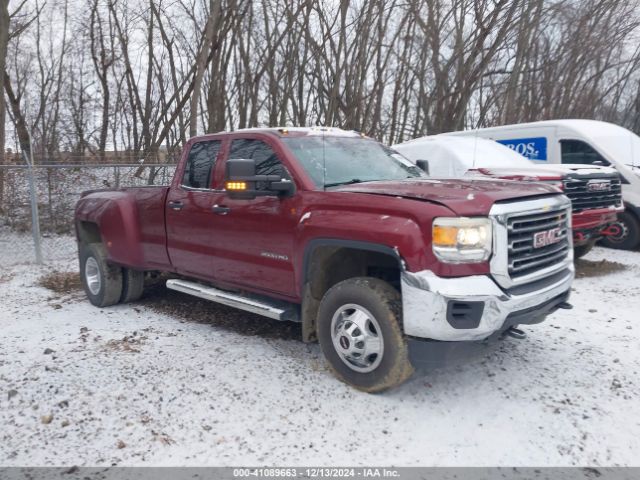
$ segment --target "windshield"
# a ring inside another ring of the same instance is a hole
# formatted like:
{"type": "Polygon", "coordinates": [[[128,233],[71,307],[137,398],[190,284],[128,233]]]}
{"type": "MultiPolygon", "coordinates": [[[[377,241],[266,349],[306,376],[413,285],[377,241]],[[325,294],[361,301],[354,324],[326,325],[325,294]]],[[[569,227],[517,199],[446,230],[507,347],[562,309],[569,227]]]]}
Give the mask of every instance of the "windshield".
{"type": "Polygon", "coordinates": [[[602,134],[593,134],[588,138],[598,150],[606,154],[617,163],[623,164],[630,167],[640,168],[640,137],[632,132],[625,129],[620,128],[607,136],[606,132],[602,134]]]}
{"type": "Polygon", "coordinates": [[[351,138],[323,136],[286,137],[283,140],[318,187],[329,187],[345,184],[371,181],[394,180],[425,177],[425,173],[397,152],[373,140],[361,138],[351,138]]]}

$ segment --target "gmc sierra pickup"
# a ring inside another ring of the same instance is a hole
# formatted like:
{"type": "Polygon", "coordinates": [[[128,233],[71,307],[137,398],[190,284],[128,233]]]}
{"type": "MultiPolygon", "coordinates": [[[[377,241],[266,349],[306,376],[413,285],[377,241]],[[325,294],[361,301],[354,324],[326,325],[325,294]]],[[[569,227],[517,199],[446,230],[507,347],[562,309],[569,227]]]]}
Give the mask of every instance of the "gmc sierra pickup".
{"type": "Polygon", "coordinates": [[[186,145],[171,185],[85,192],[77,204],[75,218],[82,281],[89,300],[98,307],[136,300],[142,295],[145,271],[163,271],[175,274],[166,287],[279,320],[301,321],[303,341],[318,341],[333,371],[342,380],[364,391],[380,391],[404,382],[413,372],[412,351],[431,348],[436,341],[471,342],[514,332],[517,325],[538,323],[558,308],[571,308],[567,301],[574,276],[570,200],[552,185],[483,180],[434,180],[391,149],[357,133],[325,128],[278,128],[242,130],[193,138],[186,145]]]}

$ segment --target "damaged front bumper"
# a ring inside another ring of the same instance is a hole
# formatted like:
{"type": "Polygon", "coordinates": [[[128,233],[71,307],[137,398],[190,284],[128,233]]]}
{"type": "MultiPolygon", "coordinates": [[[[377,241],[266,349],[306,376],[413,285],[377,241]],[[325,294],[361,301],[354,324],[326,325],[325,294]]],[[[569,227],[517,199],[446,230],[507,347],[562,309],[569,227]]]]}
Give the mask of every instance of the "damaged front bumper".
{"type": "Polygon", "coordinates": [[[623,208],[615,209],[608,208],[608,209],[591,210],[574,213],[572,215],[572,220],[573,238],[574,246],[580,246],[596,241],[604,236],[608,235],[608,228],[617,221],[617,212],[625,210],[623,208]]]}
{"type": "Polygon", "coordinates": [[[528,284],[506,290],[501,288],[490,276],[480,275],[458,278],[441,278],[429,271],[413,273],[406,271],[402,273],[403,322],[405,334],[412,337],[446,341],[469,341],[482,340],[513,325],[538,323],[568,300],[570,289],[574,276],[574,268],[571,263],[567,268],[550,276],[528,284]]]}

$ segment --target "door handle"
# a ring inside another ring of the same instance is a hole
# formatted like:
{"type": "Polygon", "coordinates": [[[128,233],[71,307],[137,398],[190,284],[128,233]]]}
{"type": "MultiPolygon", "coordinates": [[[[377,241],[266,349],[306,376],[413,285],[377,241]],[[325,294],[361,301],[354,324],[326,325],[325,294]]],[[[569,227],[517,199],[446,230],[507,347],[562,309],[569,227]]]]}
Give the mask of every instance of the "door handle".
{"type": "Polygon", "coordinates": [[[211,209],[214,213],[221,215],[227,215],[231,210],[231,208],[221,205],[213,205],[211,209]]]}
{"type": "Polygon", "coordinates": [[[178,201],[169,201],[168,204],[169,208],[178,211],[182,209],[184,205],[182,202],[178,201]]]}

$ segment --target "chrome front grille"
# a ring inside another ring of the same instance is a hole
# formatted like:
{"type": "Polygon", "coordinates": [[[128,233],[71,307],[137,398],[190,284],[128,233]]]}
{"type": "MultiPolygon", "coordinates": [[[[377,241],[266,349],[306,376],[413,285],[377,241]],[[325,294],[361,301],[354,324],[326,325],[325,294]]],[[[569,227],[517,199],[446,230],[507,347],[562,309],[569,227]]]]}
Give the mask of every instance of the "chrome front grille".
{"type": "Polygon", "coordinates": [[[571,203],[565,195],[554,195],[511,202],[502,202],[494,204],[490,213],[494,225],[493,252],[490,262],[492,276],[501,287],[508,289],[538,281],[565,270],[573,270],[573,242],[571,228],[571,203]]]}
{"type": "Polygon", "coordinates": [[[528,275],[555,265],[566,259],[571,248],[570,238],[571,234],[569,221],[570,211],[566,209],[558,209],[553,211],[524,215],[515,215],[507,217],[508,247],[508,274],[513,279],[528,275]]]}
{"type": "Polygon", "coordinates": [[[594,209],[614,207],[621,205],[622,199],[622,193],[621,182],[619,178],[571,178],[563,181],[563,186],[564,192],[572,202],[572,208],[574,212],[579,212],[588,209],[594,209]]]}

